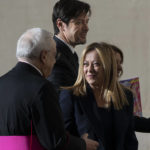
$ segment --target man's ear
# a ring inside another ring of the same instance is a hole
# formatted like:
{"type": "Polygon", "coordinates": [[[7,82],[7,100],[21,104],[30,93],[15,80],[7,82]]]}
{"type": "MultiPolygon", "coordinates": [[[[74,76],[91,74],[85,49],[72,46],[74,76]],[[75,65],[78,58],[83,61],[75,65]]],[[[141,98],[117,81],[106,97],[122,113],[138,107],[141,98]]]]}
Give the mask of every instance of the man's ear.
{"type": "Polygon", "coordinates": [[[59,31],[64,31],[64,22],[60,19],[58,18],[56,22],[57,28],[58,26],[59,31]]]}
{"type": "Polygon", "coordinates": [[[47,51],[46,50],[42,50],[40,54],[40,60],[44,65],[46,63],[47,57],[47,51]]]}

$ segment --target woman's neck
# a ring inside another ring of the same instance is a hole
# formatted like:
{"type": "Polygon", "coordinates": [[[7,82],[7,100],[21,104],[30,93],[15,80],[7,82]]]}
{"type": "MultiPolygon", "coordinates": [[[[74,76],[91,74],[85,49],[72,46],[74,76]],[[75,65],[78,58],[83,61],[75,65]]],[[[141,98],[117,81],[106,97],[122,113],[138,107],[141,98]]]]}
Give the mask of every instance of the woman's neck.
{"type": "Polygon", "coordinates": [[[104,91],[102,91],[102,88],[101,88],[95,87],[97,88],[92,88],[96,102],[98,107],[107,108],[109,107],[109,105],[104,96],[104,91]]]}

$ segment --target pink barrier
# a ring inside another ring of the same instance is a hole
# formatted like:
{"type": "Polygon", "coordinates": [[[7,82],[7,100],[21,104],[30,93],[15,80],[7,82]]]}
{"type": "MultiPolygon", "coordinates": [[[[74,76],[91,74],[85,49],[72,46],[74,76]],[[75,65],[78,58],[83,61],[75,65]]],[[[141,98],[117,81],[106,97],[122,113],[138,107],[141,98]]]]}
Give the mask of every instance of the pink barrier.
{"type": "Polygon", "coordinates": [[[35,135],[34,137],[33,135],[31,136],[0,136],[0,150],[44,150],[38,141],[38,140],[35,135]]]}

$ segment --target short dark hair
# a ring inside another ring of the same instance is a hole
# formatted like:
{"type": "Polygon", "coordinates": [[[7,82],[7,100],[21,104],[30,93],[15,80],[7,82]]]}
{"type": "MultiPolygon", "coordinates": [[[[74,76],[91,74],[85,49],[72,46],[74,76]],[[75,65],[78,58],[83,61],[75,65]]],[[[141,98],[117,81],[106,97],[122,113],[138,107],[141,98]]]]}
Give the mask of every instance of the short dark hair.
{"type": "Polygon", "coordinates": [[[89,4],[84,2],[82,2],[78,0],[59,0],[55,5],[53,9],[52,19],[53,23],[54,30],[54,34],[58,34],[59,32],[59,30],[56,24],[56,22],[58,18],[62,20],[62,21],[68,25],[69,21],[74,18],[76,18],[83,13],[83,14],[87,14],[89,11],[89,15],[91,15],[91,9],[89,4]]]}

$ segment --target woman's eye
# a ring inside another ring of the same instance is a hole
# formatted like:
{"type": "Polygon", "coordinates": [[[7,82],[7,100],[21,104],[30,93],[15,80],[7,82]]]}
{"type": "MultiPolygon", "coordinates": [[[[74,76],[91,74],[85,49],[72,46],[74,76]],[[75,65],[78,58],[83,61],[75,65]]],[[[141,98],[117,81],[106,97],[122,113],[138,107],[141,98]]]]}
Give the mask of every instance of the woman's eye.
{"type": "Polygon", "coordinates": [[[95,66],[100,66],[100,64],[96,62],[92,64],[95,66]]]}
{"type": "Polygon", "coordinates": [[[88,66],[88,63],[83,63],[83,66],[88,66]]]}

